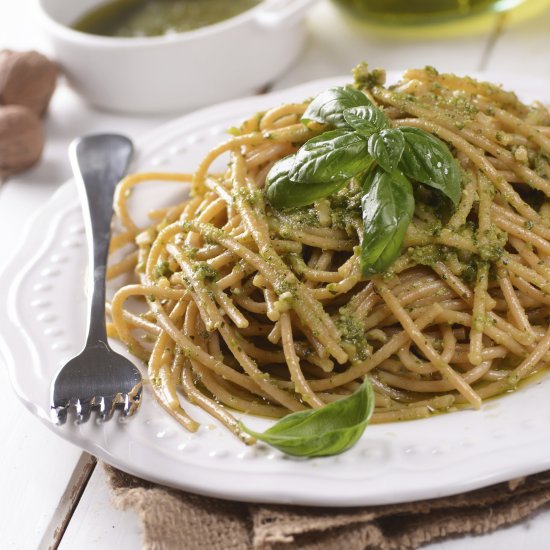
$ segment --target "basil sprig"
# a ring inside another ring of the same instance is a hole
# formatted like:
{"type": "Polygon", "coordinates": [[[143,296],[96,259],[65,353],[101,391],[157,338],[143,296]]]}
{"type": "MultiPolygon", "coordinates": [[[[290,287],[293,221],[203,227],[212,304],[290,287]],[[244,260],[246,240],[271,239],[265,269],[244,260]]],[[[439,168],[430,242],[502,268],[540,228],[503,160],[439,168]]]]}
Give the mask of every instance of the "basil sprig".
{"type": "Polygon", "coordinates": [[[363,433],[373,413],[375,401],[374,393],[369,380],[365,376],[364,383],[350,396],[328,404],[321,408],[302,411],[290,414],[284,417],[262,434],[249,429],[241,423],[241,428],[247,433],[287,454],[303,457],[316,457],[334,455],[344,452],[356,443],[363,433]]]}
{"type": "Polygon", "coordinates": [[[266,196],[275,209],[306,206],[341,189],[354,177],[364,179],[364,197],[362,202],[364,226],[361,259],[363,273],[367,276],[386,271],[400,253],[406,232],[414,211],[413,184],[424,184],[440,192],[456,207],[461,195],[459,167],[445,143],[423,130],[411,127],[392,128],[385,114],[371,102],[363,92],[351,87],[336,87],[321,93],[309,105],[302,118],[303,123],[315,122],[326,125],[327,131],[306,142],[296,153],[277,162],[268,173],[266,180],[266,196]]]}

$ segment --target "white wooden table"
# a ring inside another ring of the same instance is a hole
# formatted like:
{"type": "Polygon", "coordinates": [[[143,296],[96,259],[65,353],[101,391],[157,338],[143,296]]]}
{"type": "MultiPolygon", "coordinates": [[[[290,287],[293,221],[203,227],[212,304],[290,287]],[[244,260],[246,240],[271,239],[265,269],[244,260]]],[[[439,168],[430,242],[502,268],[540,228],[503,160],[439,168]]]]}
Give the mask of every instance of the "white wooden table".
{"type": "MultiPolygon", "coordinates": [[[[64,550],[106,548],[139,548],[141,543],[139,522],[134,513],[114,510],[102,471],[90,456],[62,440],[47,430],[25,410],[11,391],[6,371],[0,361],[0,387],[2,391],[2,412],[0,416],[0,548],[11,549],[60,548],[64,550]]],[[[511,72],[519,78],[524,75],[550,76],[550,9],[541,12],[537,17],[516,24],[508,18],[495,17],[485,31],[475,36],[440,39],[396,38],[349,27],[327,0],[320,0],[308,17],[309,39],[305,49],[292,69],[272,84],[275,90],[316,78],[344,74],[360,60],[367,60],[371,65],[393,69],[430,64],[447,71],[466,72],[485,70],[495,72],[511,72]]],[[[8,181],[0,190],[0,257],[6,258],[16,245],[12,228],[42,204],[70,175],[66,157],[66,148],[71,139],[81,134],[102,131],[120,131],[135,137],[165,121],[166,117],[131,117],[117,116],[92,109],[62,83],[54,97],[46,124],[47,142],[43,160],[38,167],[8,181]]],[[[504,546],[516,550],[547,550],[550,546],[550,510],[531,520],[486,536],[447,541],[430,545],[429,550],[483,550],[504,546]]],[[[40,48],[40,40],[31,18],[33,0],[0,0],[0,48],[25,49],[40,48]]],[[[0,331],[5,313],[0,311],[0,331]]]]}

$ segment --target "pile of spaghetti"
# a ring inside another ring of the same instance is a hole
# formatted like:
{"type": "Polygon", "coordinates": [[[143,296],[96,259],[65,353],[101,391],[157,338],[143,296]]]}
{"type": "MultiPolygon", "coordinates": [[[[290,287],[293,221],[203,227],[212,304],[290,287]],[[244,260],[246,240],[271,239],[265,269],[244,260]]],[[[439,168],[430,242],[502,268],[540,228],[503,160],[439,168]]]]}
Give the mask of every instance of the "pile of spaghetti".
{"type": "Polygon", "coordinates": [[[360,269],[361,218],[360,195],[354,181],[331,196],[304,207],[277,210],[265,199],[265,177],[275,162],[292,153],[322,130],[317,123],[303,124],[300,119],[309,102],[281,105],[246,120],[230,139],[209,152],[193,174],[133,174],[120,183],[115,208],[122,230],[111,242],[115,255],[133,243],[134,250],[108,268],[112,278],[130,270],[137,282],[118,289],[110,305],[110,334],[124,342],[132,353],[147,362],[152,388],[161,405],[192,432],[199,426],[182,408],[182,396],[210,413],[248,443],[231,410],[277,418],[294,411],[320,407],[352,393],[368,376],[376,394],[373,423],[426,417],[435,412],[467,407],[479,408],[484,399],[515,389],[520,381],[543,369],[550,359],[550,113],[542,104],[525,105],[501,87],[428,69],[407,71],[398,84],[385,88],[383,72],[362,70],[355,84],[387,115],[393,127],[408,126],[427,131],[445,142],[460,165],[462,192],[458,206],[452,209],[429,193],[415,192],[416,208],[405,238],[402,253],[386,273],[365,278],[360,269]],[[151,213],[152,226],[137,227],[128,211],[128,198],[135,184],[172,179],[193,188],[187,201],[151,213]],[[226,172],[212,173],[211,164],[222,155],[230,155],[226,172]],[[128,304],[137,300],[147,305],[141,314],[128,304]]]}

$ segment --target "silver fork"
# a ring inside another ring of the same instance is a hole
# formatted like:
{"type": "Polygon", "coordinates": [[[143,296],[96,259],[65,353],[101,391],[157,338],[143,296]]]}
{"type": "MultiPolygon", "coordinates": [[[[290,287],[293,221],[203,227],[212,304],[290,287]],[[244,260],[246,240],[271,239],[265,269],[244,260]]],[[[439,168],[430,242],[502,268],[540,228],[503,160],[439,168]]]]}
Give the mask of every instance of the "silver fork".
{"type": "Polygon", "coordinates": [[[125,173],[133,151],[132,142],[124,136],[106,134],[83,137],[72,142],[69,149],[69,155],[83,209],[84,221],[89,251],[89,304],[87,338],[83,351],[63,366],[52,383],[50,404],[52,417],[56,424],[65,424],[69,408],[75,407],[77,423],[87,422],[93,409],[98,409],[100,421],[110,420],[115,408],[121,408],[123,415],[132,415],[139,407],[142,391],[142,378],[138,369],[128,360],[110,348],[107,341],[105,317],[105,280],[112,214],[112,205],[116,184],[125,173]]]}

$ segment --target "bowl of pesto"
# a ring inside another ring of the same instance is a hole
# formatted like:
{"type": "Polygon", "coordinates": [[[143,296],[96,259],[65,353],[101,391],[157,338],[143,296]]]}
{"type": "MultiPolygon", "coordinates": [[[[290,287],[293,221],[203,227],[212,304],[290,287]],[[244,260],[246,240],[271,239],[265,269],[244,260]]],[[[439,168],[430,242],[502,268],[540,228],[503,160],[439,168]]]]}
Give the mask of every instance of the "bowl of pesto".
{"type": "Polygon", "coordinates": [[[159,113],[180,112],[256,92],[284,71],[293,61],[302,47],[305,33],[303,22],[306,11],[315,0],[74,0],[35,0],[37,15],[49,45],[51,55],[59,62],[72,86],[91,103],[101,108],[128,113],[159,113]]]}

